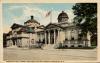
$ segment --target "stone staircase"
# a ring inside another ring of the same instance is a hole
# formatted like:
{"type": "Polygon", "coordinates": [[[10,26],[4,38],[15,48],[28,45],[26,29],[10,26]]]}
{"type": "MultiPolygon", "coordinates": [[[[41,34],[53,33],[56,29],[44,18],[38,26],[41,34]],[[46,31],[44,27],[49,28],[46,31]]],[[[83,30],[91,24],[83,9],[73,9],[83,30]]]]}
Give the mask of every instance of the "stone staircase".
{"type": "Polygon", "coordinates": [[[45,44],[43,47],[43,49],[46,49],[51,50],[55,49],[54,46],[54,44],[45,44]]]}
{"type": "Polygon", "coordinates": [[[19,48],[17,46],[13,45],[8,47],[6,48],[19,48]]]}

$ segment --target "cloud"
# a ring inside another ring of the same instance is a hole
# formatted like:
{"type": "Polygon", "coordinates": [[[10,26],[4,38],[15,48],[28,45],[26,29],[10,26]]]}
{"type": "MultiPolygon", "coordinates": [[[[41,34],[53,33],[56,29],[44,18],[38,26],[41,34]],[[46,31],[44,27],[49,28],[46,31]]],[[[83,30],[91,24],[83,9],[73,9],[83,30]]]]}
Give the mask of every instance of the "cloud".
{"type": "MultiPolygon", "coordinates": [[[[29,8],[31,7],[25,7],[23,15],[27,17],[31,16],[29,15],[34,15],[35,19],[39,21],[42,25],[48,25],[46,24],[50,23],[50,15],[49,17],[45,17],[46,13],[50,11],[48,11],[37,7],[29,8]]],[[[52,13],[52,21],[53,23],[57,23],[58,21],[57,19],[59,14],[60,13],[62,12],[60,11],[53,10],[52,13]]],[[[74,17],[73,11],[71,10],[66,10],[65,12],[68,14],[69,18],[69,22],[73,22],[72,21],[74,17]]]]}
{"type": "Polygon", "coordinates": [[[9,25],[4,24],[3,27],[3,31],[4,33],[8,33],[11,29],[9,25]]]}
{"type": "MultiPolygon", "coordinates": [[[[22,24],[26,21],[29,20],[31,15],[33,15],[35,20],[37,20],[39,22],[41,23],[39,24],[46,25],[49,23],[50,23],[50,16],[46,17],[45,17],[47,13],[48,12],[50,12],[48,10],[44,10],[43,8],[36,7],[22,6],[23,9],[21,10],[23,11],[21,16],[12,16],[11,20],[11,24],[15,23],[22,24]]],[[[52,21],[53,23],[57,23],[59,21],[57,19],[59,14],[60,12],[61,14],[62,10],[60,11],[56,10],[58,11],[54,10],[52,12],[52,21]]],[[[73,11],[71,10],[66,10],[64,11],[68,14],[69,18],[69,22],[72,22],[72,20],[74,17],[73,11]]],[[[7,32],[11,29],[9,27],[12,25],[5,25],[4,28],[4,32],[7,32]]],[[[14,6],[16,7],[13,6],[11,7],[10,8],[10,12],[12,10],[22,8],[19,6],[14,6]]]]}
{"type": "Polygon", "coordinates": [[[73,10],[71,10],[73,9],[69,10],[64,11],[68,14],[69,20],[67,21],[72,22],[73,22],[73,18],[76,16],[73,14],[73,10]]]}
{"type": "MultiPolygon", "coordinates": [[[[46,25],[49,21],[49,17],[46,18],[45,16],[48,11],[37,7],[25,7],[23,11],[23,16],[25,17],[30,17],[32,15],[35,17],[33,18],[42,24],[42,25],[46,25]]],[[[30,18],[28,18],[28,19],[29,19],[30,18]]]]}

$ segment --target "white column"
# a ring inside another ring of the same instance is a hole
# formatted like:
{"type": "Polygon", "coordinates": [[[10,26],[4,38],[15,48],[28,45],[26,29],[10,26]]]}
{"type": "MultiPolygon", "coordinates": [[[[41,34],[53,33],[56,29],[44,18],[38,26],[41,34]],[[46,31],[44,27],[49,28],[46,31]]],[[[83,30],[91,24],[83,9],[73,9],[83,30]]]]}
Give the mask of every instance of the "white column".
{"type": "Polygon", "coordinates": [[[88,47],[92,46],[91,45],[90,39],[88,42],[88,47]]]}
{"type": "Polygon", "coordinates": [[[86,46],[85,41],[86,43],[85,39],[83,42],[84,48],[86,46]]]}
{"type": "Polygon", "coordinates": [[[71,40],[71,32],[68,28],[67,34],[68,36],[67,35],[68,40],[71,40]]]}
{"type": "Polygon", "coordinates": [[[49,42],[48,43],[50,44],[50,31],[48,31],[48,40],[49,42]]]}
{"type": "Polygon", "coordinates": [[[47,35],[45,30],[45,44],[47,44],[47,39],[46,36],[47,38],[46,34],[47,35]]]}
{"type": "MultiPolygon", "coordinates": [[[[35,40],[34,38],[36,44],[37,41],[37,37],[38,39],[37,35],[37,31],[35,34],[35,40]]],[[[31,37],[31,39],[32,39],[32,38],[31,37]]]]}
{"type": "Polygon", "coordinates": [[[42,37],[40,32],[40,41],[42,41],[42,37]]]}
{"type": "Polygon", "coordinates": [[[88,42],[87,40],[88,44],[89,48],[91,45],[90,39],[91,35],[90,37],[90,32],[88,30],[87,36],[88,42]]]}
{"type": "Polygon", "coordinates": [[[55,40],[55,35],[56,37],[55,33],[55,29],[54,32],[54,45],[56,41],[55,40]]]}
{"type": "Polygon", "coordinates": [[[17,42],[15,39],[15,47],[17,42]]]}
{"type": "Polygon", "coordinates": [[[78,47],[78,43],[76,39],[75,42],[75,47],[78,47]]]}
{"type": "Polygon", "coordinates": [[[57,41],[60,42],[60,30],[58,30],[58,37],[57,41]]]}

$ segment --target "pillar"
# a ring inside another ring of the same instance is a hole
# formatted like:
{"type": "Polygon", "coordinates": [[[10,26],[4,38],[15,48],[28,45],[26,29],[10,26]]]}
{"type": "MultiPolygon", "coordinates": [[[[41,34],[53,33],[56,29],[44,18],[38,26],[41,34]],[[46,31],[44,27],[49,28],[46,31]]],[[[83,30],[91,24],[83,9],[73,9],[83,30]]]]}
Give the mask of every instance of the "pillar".
{"type": "Polygon", "coordinates": [[[40,32],[40,40],[42,43],[42,36],[40,32]]]}
{"type": "Polygon", "coordinates": [[[88,47],[92,46],[91,45],[90,38],[91,40],[90,32],[88,30],[87,36],[88,42],[87,40],[88,44],[88,47]]]}
{"type": "Polygon", "coordinates": [[[76,39],[75,42],[75,47],[78,47],[78,43],[76,39]]]}
{"type": "Polygon", "coordinates": [[[88,47],[92,46],[91,45],[90,39],[88,42],[88,47]]]}
{"type": "Polygon", "coordinates": [[[47,37],[46,39],[47,35],[45,30],[45,44],[47,44],[47,37]]]}
{"type": "Polygon", "coordinates": [[[83,40],[83,42],[84,48],[86,46],[85,42],[87,41],[83,40]]]}
{"type": "Polygon", "coordinates": [[[48,40],[49,42],[48,43],[50,44],[50,31],[48,31],[48,40]]]}
{"type": "Polygon", "coordinates": [[[55,33],[55,29],[54,32],[54,45],[56,41],[55,40],[55,35],[56,37],[55,33]]]}
{"type": "Polygon", "coordinates": [[[58,30],[58,37],[57,41],[60,42],[60,30],[58,30]]]}

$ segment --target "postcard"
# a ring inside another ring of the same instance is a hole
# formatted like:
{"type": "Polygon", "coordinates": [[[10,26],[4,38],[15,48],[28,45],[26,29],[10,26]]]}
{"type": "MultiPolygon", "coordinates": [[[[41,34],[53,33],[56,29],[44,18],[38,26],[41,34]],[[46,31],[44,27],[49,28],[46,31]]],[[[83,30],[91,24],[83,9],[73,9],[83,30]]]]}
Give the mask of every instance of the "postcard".
{"type": "Polygon", "coordinates": [[[99,10],[98,12],[99,5],[97,1],[89,2],[88,3],[89,0],[87,2],[69,1],[70,2],[60,1],[43,1],[25,1],[21,0],[21,1],[11,0],[7,1],[8,0],[3,0],[0,5],[1,9],[1,23],[0,21],[1,27],[1,39],[0,39],[2,43],[1,44],[1,55],[2,59],[0,59],[4,62],[23,62],[42,63],[48,63],[46,62],[55,63],[99,63],[99,41],[98,43],[99,36],[98,38],[99,32],[99,10]]]}

